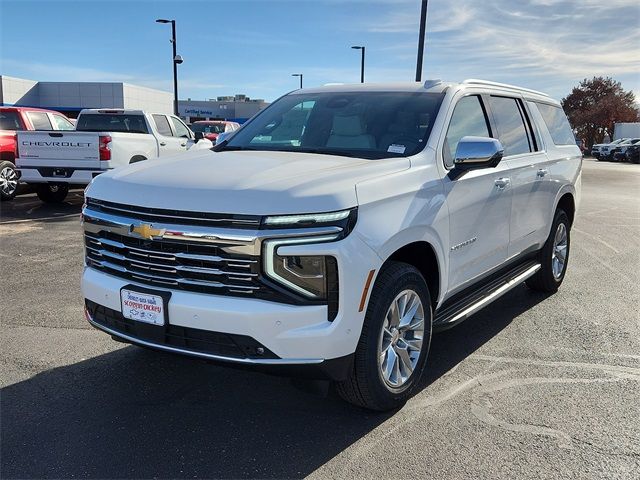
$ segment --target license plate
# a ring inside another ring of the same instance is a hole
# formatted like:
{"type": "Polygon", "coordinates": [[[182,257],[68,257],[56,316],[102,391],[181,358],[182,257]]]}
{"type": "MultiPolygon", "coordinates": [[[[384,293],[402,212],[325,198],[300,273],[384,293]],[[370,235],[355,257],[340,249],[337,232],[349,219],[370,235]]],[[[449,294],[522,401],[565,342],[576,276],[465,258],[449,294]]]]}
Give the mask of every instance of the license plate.
{"type": "Polygon", "coordinates": [[[53,174],[53,176],[66,177],[67,175],[67,171],[64,169],[54,169],[53,174]]]}
{"type": "Polygon", "coordinates": [[[121,299],[122,313],[125,318],[155,325],[164,325],[165,321],[165,305],[162,296],[134,291],[126,289],[121,289],[121,299]]]}

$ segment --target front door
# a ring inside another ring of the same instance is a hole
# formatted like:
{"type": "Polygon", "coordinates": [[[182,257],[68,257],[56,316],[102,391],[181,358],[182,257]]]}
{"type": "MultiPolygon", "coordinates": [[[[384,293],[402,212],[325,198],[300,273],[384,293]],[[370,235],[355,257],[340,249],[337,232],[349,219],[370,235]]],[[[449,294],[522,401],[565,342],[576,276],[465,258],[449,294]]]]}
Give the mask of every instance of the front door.
{"type": "Polygon", "coordinates": [[[449,173],[443,180],[443,185],[449,212],[450,225],[449,260],[449,280],[448,291],[454,293],[464,288],[477,279],[507,261],[512,193],[509,165],[505,162],[500,162],[496,168],[485,168],[468,171],[459,176],[452,170],[456,147],[461,138],[469,136],[491,137],[492,133],[483,99],[475,94],[460,98],[455,107],[448,128],[442,152],[442,156],[449,173]]]}

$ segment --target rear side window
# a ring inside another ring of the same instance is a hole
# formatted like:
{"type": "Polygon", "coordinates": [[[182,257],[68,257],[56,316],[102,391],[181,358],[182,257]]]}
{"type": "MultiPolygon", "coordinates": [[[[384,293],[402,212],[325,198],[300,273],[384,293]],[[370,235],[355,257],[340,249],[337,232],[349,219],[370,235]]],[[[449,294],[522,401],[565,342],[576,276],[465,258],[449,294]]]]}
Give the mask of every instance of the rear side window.
{"type": "Polygon", "coordinates": [[[569,123],[564,112],[561,107],[549,105],[547,104],[537,103],[537,107],[541,114],[552,138],[555,145],[575,145],[575,138],[569,123]]]}
{"type": "Polygon", "coordinates": [[[10,130],[14,131],[22,129],[19,117],[17,111],[0,111],[0,130],[10,130]]]}
{"type": "Polygon", "coordinates": [[[168,136],[173,136],[173,134],[166,116],[162,115],[153,115],[153,119],[156,125],[157,130],[161,135],[168,136]]]}
{"type": "Polygon", "coordinates": [[[530,145],[530,141],[521,110],[517,100],[513,98],[492,96],[490,99],[490,105],[492,113],[497,125],[497,130],[498,137],[504,148],[506,156],[528,153],[532,150],[530,145]]]}
{"type": "Polygon", "coordinates": [[[81,114],[77,121],[76,130],[80,131],[109,132],[141,133],[144,134],[149,133],[143,115],[111,114],[95,114],[89,113],[87,114],[81,114]]]}
{"type": "Polygon", "coordinates": [[[51,123],[47,114],[43,112],[28,112],[29,119],[33,125],[35,130],[49,131],[53,129],[51,123]]]}
{"type": "Polygon", "coordinates": [[[478,96],[468,96],[461,99],[456,105],[446,134],[443,155],[445,161],[445,165],[449,168],[453,167],[454,163],[455,154],[459,141],[466,136],[492,137],[491,136],[484,109],[478,96]]]}

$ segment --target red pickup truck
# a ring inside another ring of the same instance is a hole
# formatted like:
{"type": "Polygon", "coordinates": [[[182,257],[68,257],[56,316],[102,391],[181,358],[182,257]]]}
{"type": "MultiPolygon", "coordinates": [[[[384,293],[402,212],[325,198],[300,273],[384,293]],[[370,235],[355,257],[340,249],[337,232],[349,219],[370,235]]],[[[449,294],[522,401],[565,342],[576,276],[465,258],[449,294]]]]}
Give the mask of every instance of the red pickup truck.
{"type": "Polygon", "coordinates": [[[27,107],[0,107],[0,199],[4,201],[13,199],[17,192],[19,176],[15,168],[17,130],[41,130],[45,131],[58,130],[74,130],[74,124],[66,117],[58,112],[43,109],[27,107]]]}

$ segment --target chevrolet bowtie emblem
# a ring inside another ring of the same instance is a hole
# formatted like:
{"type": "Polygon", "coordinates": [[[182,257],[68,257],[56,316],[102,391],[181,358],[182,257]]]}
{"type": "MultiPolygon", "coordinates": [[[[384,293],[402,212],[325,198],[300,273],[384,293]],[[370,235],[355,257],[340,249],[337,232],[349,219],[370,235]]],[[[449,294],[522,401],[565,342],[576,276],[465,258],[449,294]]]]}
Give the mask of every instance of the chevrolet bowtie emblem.
{"type": "Polygon", "coordinates": [[[156,229],[150,224],[141,224],[137,226],[131,225],[130,229],[132,233],[135,233],[144,239],[148,239],[149,240],[155,237],[162,236],[165,230],[161,229],[156,229]]]}

